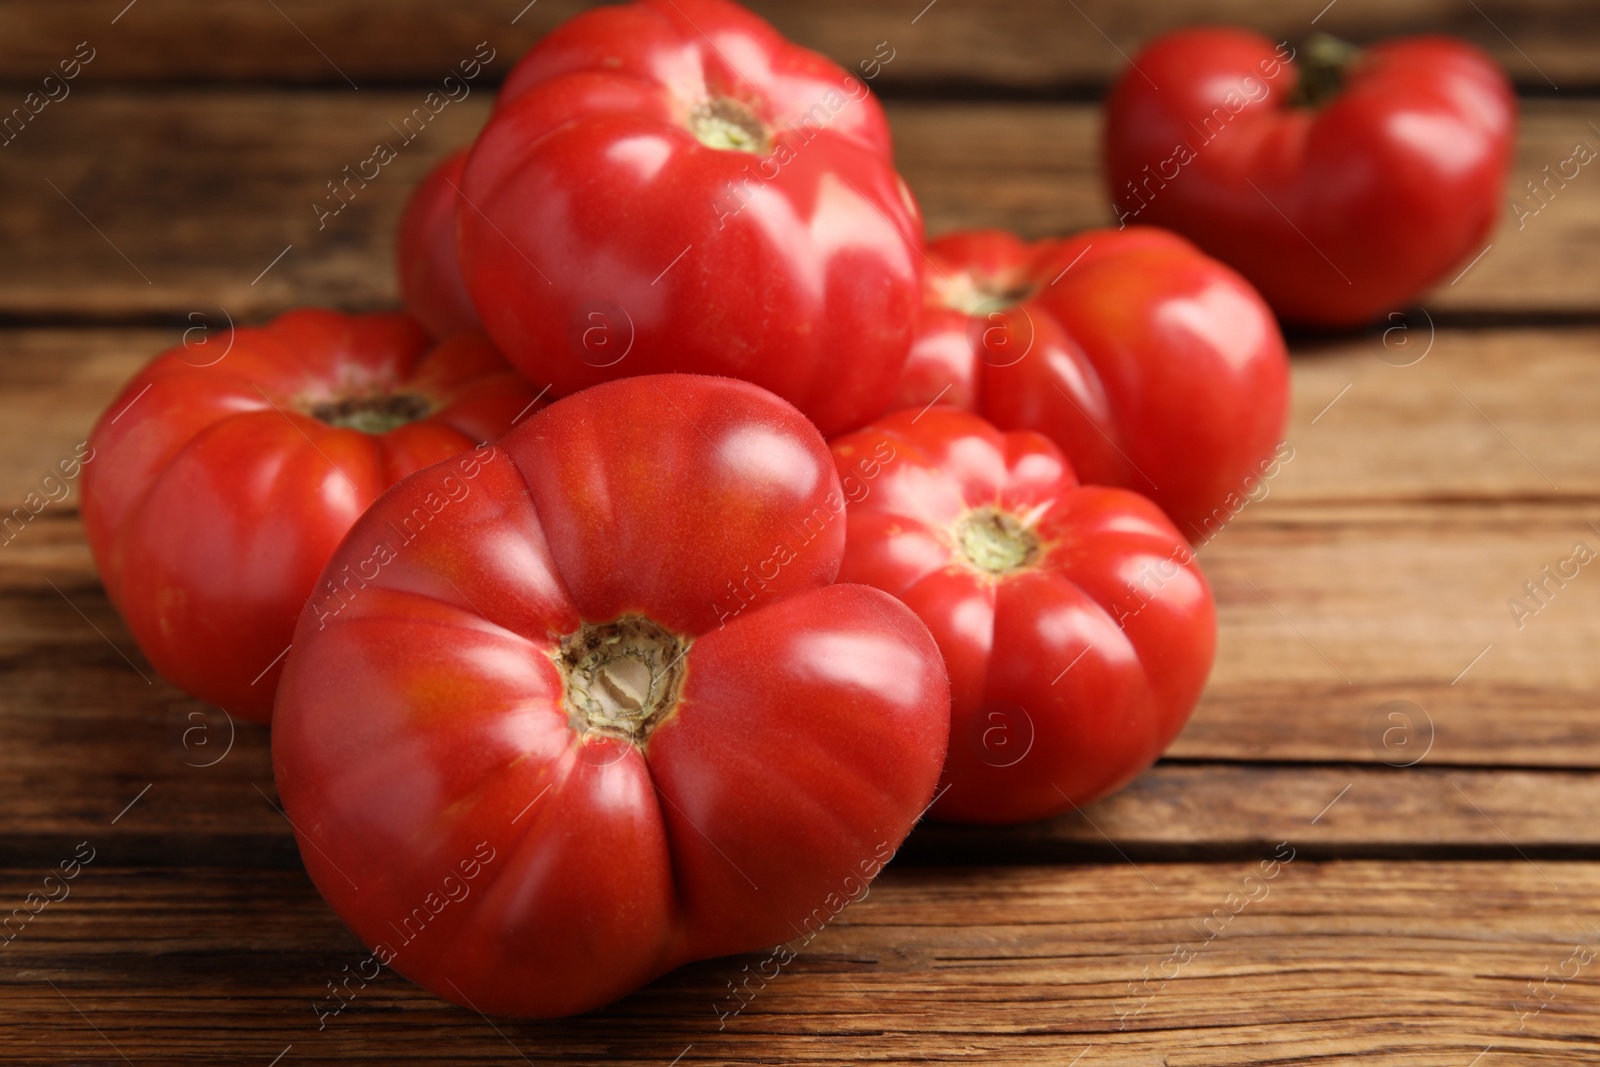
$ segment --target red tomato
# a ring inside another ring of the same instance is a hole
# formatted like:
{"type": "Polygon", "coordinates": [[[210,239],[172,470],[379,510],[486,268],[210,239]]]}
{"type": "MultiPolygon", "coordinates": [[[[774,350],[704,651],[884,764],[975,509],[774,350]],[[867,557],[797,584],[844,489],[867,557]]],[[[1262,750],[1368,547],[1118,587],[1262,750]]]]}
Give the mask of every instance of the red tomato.
{"type": "Polygon", "coordinates": [[[1087,483],[1130,487],[1158,502],[1191,541],[1205,541],[1236,513],[1256,484],[1277,471],[1274,453],[1287,419],[1289,376],[1284,342],[1268,308],[1241,277],[1172,234],[1150,228],[1096,231],[1030,245],[997,230],[954,234],[933,242],[921,330],[896,397],[897,406],[920,407],[936,401],[975,410],[1003,430],[1036,430],[1058,444],[1087,483]]]}
{"type": "Polygon", "coordinates": [[[489,332],[518,367],[559,396],[608,379],[666,370],[722,374],[753,381],[793,402],[827,434],[858,426],[885,410],[909,348],[921,294],[921,219],[909,192],[892,166],[889,127],[866,85],[826,59],[783,40],[769,25],[727,0],[644,0],[582,13],[543,39],[513,70],[467,166],[459,219],[461,262],[468,288],[489,332]]]}
{"type": "Polygon", "coordinates": [[[90,545],[108,594],[151,664],[178,686],[237,715],[266,722],[296,618],[336,545],[371,500],[407,474],[503,434],[536,397],[532,388],[511,370],[482,335],[461,335],[434,348],[421,327],[407,316],[387,314],[352,316],[316,309],[285,314],[266,326],[171,349],[144,367],[101,417],[90,437],[96,461],[84,467],[82,510],[90,545]]]}
{"type": "Polygon", "coordinates": [[[921,412],[906,409],[832,443],[850,506],[842,579],[875,586],[897,596],[929,626],[948,666],[952,688],[950,745],[935,816],[962,822],[1010,823],[1047,817],[1088,803],[1123,786],[1156,759],[1184,725],[1203,687],[1214,655],[1215,613],[1211,593],[1187,543],[1151,502],[1125,489],[1080,486],[1059,450],[1037,433],[1002,433],[972,413],[941,406],[921,412]]]}
{"type": "Polygon", "coordinates": [[[447,337],[461,332],[483,329],[469,296],[456,257],[456,212],[467,153],[464,149],[444,159],[416,186],[405,207],[398,235],[397,252],[400,291],[406,307],[437,337],[447,337]]]}
{"type": "Polygon", "coordinates": [[[833,583],[846,537],[840,484],[824,440],[794,407],[747,382],[670,374],[604,384],[554,404],[491,447],[415,475],[378,500],[347,537],[325,573],[339,588],[307,603],[279,695],[273,734],[275,776],[309,873],[331,905],[379,957],[440,996],[494,1014],[553,1016],[595,1008],[687,961],[788,942],[860,894],[930,801],[948,735],[949,680],[932,639],[910,611],[879,590],[833,583]],[[474,858],[492,871],[476,883],[464,876],[474,858]]]}
{"type": "Polygon", "coordinates": [[[1297,63],[1292,49],[1247,31],[1217,28],[1184,30],[1159,38],[1138,55],[1110,95],[1105,133],[1106,172],[1120,221],[1172,227],[1246,275],[1284,319],[1319,326],[1353,326],[1408,303],[1482,250],[1497,220],[1514,149],[1516,104],[1508,79],[1485,54],[1463,42],[1441,37],[1417,37],[1383,43],[1358,51],[1324,37],[1297,63]]]}

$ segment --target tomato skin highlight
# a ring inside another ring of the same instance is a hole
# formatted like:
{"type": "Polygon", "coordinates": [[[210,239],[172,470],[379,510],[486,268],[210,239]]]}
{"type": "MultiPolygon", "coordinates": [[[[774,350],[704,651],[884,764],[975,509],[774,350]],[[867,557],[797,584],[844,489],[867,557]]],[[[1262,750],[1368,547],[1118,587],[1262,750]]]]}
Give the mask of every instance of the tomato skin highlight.
{"type": "Polygon", "coordinates": [[[145,656],[163,675],[192,694],[245,718],[266,722],[296,620],[335,547],[369,502],[406,475],[500,435],[535,401],[535,392],[480,334],[462,334],[436,346],[414,319],[398,314],[351,315],[300,309],[259,328],[245,328],[163,352],[135,376],[101,416],[89,438],[95,460],[83,467],[83,519],[101,579],[145,656]]]}
{"type": "Polygon", "coordinates": [[[826,442],[794,406],[745,381],[664,374],[626,379],[582,391],[529,418],[499,442],[417,473],[379,498],[349,533],[324,575],[380,555],[387,560],[360,584],[305,607],[279,693],[273,736],[275,779],[313,881],[337,913],[396,969],[438,995],[492,1014],[550,1017],[593,1009],[690,960],[784,944],[858,895],[932,800],[948,738],[949,680],[932,636],[909,609],[878,589],[834,583],[845,543],[845,500],[826,442]],[[496,853],[487,879],[402,941],[403,921],[480,842],[496,853]],[[594,717],[630,685],[647,713],[622,731],[594,717]],[[571,650],[597,649],[592,687],[571,650]]]}
{"type": "Polygon", "coordinates": [[[666,372],[717,374],[753,381],[796,404],[827,435],[862,425],[886,408],[910,346],[920,301],[922,222],[915,202],[893,166],[887,121],[865,83],[821,56],[789,43],[756,16],[725,0],[644,0],[592,10],[566,22],[534,46],[511,73],[466,166],[458,222],[460,263],[471,298],[491,335],[523,373],[562,396],[609,379],[666,372]]]}
{"type": "Polygon", "coordinates": [[[1166,517],[1148,500],[1124,489],[1080,485],[1058,448],[1034,432],[1002,433],[971,412],[938,406],[900,411],[831,444],[841,472],[858,470],[864,456],[893,453],[870,486],[851,505],[842,580],[873,585],[899,598],[928,626],[945,658],[952,682],[951,738],[934,817],[960,822],[1006,824],[1045,818],[1076,809],[1121,787],[1156,760],[1182,728],[1199,697],[1213,661],[1216,630],[1214,600],[1192,550],[1166,517]]]}
{"type": "Polygon", "coordinates": [[[1197,27],[1168,34],[1150,43],[1119,78],[1108,100],[1104,139],[1105,179],[1120,221],[1173,228],[1245,275],[1285,321],[1317,327],[1352,328],[1415,301],[1483,250],[1500,216],[1515,148],[1517,106],[1509,80],[1488,56],[1468,43],[1439,35],[1404,38],[1373,44],[1348,61],[1339,91],[1313,108],[1293,103],[1308,58],[1247,30],[1197,27]]]}
{"type": "Polygon", "coordinates": [[[1029,243],[1002,231],[967,231],[933,241],[922,325],[895,399],[897,407],[921,407],[935,402],[971,409],[1001,429],[1041,432],[1062,449],[1083,482],[1129,488],[1159,503],[1192,544],[1206,541],[1227,523],[1256,484],[1278,469],[1273,459],[1288,418],[1289,368],[1285,343],[1268,307],[1245,280],[1174,233],[1136,226],[1029,243]]]}

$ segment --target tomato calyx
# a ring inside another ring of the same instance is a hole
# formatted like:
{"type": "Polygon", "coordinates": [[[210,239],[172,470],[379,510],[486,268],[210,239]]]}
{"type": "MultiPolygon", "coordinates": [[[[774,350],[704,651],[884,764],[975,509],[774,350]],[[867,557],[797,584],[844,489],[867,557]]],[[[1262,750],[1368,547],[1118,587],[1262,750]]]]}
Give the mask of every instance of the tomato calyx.
{"type": "Polygon", "coordinates": [[[308,406],[307,413],[312,417],[330,426],[351,429],[374,435],[384,434],[409,423],[421,420],[432,413],[433,405],[427,398],[415,393],[388,394],[350,397],[320,401],[308,406]]]}
{"type": "Polygon", "coordinates": [[[764,156],[771,150],[771,130],[746,103],[729,97],[711,97],[702,102],[690,111],[687,122],[690,131],[701,144],[713,149],[725,151],[741,151],[764,156]]]}
{"type": "Polygon", "coordinates": [[[958,273],[933,283],[937,295],[944,306],[970,317],[1008,310],[1023,303],[1032,297],[1036,287],[1029,282],[1019,279],[981,278],[972,273],[958,273]]]}
{"type": "Polygon", "coordinates": [[[563,676],[566,704],[570,722],[580,737],[594,732],[623,740],[643,749],[652,731],[677,707],[686,673],[685,657],[691,641],[642,616],[625,616],[604,624],[587,623],[563,640],[556,659],[563,676]]]}
{"type": "Polygon", "coordinates": [[[1030,566],[1038,556],[1041,546],[1039,537],[1014,516],[995,507],[982,507],[969,512],[956,526],[956,542],[965,561],[988,576],[1000,577],[1030,566]]]}
{"type": "Polygon", "coordinates": [[[1363,54],[1361,47],[1324,33],[1315,33],[1305,41],[1303,56],[1297,64],[1300,80],[1290,101],[1292,106],[1314,109],[1327,105],[1343,91],[1350,72],[1363,54]]]}

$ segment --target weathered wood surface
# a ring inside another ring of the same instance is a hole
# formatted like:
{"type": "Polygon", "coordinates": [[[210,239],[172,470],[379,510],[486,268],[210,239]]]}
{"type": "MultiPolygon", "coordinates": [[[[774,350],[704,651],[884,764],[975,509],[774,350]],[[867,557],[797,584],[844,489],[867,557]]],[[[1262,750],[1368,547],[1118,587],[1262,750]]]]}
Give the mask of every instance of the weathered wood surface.
{"type": "MultiPolygon", "coordinates": [[[[1490,768],[1594,768],[1600,760],[1600,727],[1594,709],[1593,594],[1577,583],[1496,657],[1493,649],[1457,685],[1418,673],[1417,662],[1456,653],[1454,623],[1465,611],[1430,595],[1438,535],[1414,531],[1399,545],[1382,527],[1343,529],[1339,539],[1403,561],[1374,572],[1360,561],[1322,560],[1269,545],[1273,526],[1248,513],[1205,552],[1221,604],[1221,654],[1212,685],[1173,756],[1123,794],[1076,816],[1006,834],[937,831],[921,835],[920,858],[1018,861],[1129,849],[1144,856],[1196,855],[1262,841],[1338,801],[1307,842],[1339,854],[1418,854],[1459,849],[1504,852],[1512,846],[1588,854],[1600,845],[1592,815],[1600,787],[1592,774],[1490,768]],[[1347,685],[1320,656],[1338,657],[1363,683],[1347,685]],[[1390,580],[1410,583],[1384,602],[1390,580]]],[[[290,861],[287,831],[268,804],[272,771],[265,732],[184,697],[145,665],[95,581],[75,515],[45,512],[4,550],[0,576],[0,656],[8,678],[0,697],[6,744],[0,748],[0,841],[29,854],[99,823],[139,797],[126,825],[147,862],[290,861]]],[[[1456,562],[1468,566],[1495,544],[1457,532],[1456,562]]]]}
{"type": "MultiPolygon", "coordinates": [[[[1290,837],[1310,855],[1321,857],[1600,859],[1600,832],[1592,815],[1600,801],[1600,779],[1593,773],[1436,766],[1414,733],[1403,748],[1395,734],[1385,755],[1395,766],[1163,762],[1112,798],[1053,820],[1005,830],[927,824],[916,830],[902,860],[913,865],[1202,860],[1236,859],[1290,837]]],[[[153,692],[118,663],[76,663],[60,655],[45,658],[57,677],[70,669],[78,681],[50,686],[43,670],[8,672],[21,696],[49,696],[27,708],[15,696],[0,704],[9,749],[0,759],[0,788],[9,799],[0,821],[0,868],[38,865],[85,836],[114,843],[119,865],[299,869],[290,829],[276,808],[267,733],[186,699],[159,682],[153,692]]]]}
{"type": "MultiPolygon", "coordinates": [[[[1186,761],[1161,764],[1125,792],[1079,814],[1006,833],[931,828],[920,832],[913,851],[920,861],[1014,862],[1115,852],[1167,858],[1237,850],[1283,835],[1328,809],[1301,839],[1328,854],[1416,854],[1525,849],[1560,855],[1600,851],[1593,813],[1600,801],[1600,781],[1591,773],[1493,769],[1495,765],[1546,764],[1592,769],[1597,757],[1593,705],[1575,697],[1565,706],[1546,695],[1542,718],[1507,705],[1492,686],[1468,705],[1477,715],[1405,698],[1403,686],[1358,699],[1307,684],[1297,704],[1270,685],[1242,677],[1233,682],[1237,700],[1214,690],[1174,752],[1186,761]]],[[[5,744],[0,750],[0,854],[35,856],[110,819],[132,803],[119,832],[130,836],[128,862],[292,864],[288,829],[267,801],[273,792],[266,732],[185,697],[148,668],[84,568],[80,544],[71,569],[40,565],[28,584],[7,567],[0,610],[0,656],[8,680],[0,695],[5,744]]],[[[1223,647],[1245,663],[1269,658],[1250,651],[1238,608],[1223,607],[1223,647]]],[[[41,542],[62,530],[40,527],[41,542]]]]}
{"type": "MultiPolygon", "coordinates": [[[[1272,508],[1270,502],[1246,513],[1201,553],[1219,602],[1220,642],[1212,680],[1190,725],[1170,752],[1182,759],[1390,763],[1408,756],[1372,736],[1374,718],[1388,720],[1390,701],[1402,701],[1420,739],[1431,738],[1434,765],[1600,767],[1600,664],[1592,652],[1600,638],[1600,585],[1586,567],[1535,612],[1518,617],[1507,606],[1513,596],[1532,606],[1523,585],[1568,556],[1574,539],[1600,546],[1579,511],[1527,512],[1509,519],[1484,510],[1460,509],[1447,523],[1414,515],[1380,522],[1359,522],[1349,509],[1272,508]]],[[[146,690],[124,653],[150,676],[100,590],[74,515],[47,510],[1,550],[0,647],[15,657],[18,683],[0,691],[0,701],[58,720],[62,685],[86,685],[83,677],[60,677],[58,667],[98,665],[124,681],[148,712],[177,697],[174,690],[146,690]],[[46,656],[45,669],[23,684],[24,674],[46,656]]],[[[84,712],[114,721],[127,707],[101,708],[102,690],[92,685],[80,694],[84,712]]]]}
{"type": "MultiPolygon", "coordinates": [[[[1250,26],[1276,39],[1300,40],[1318,29],[1360,42],[1419,32],[1444,32],[1468,38],[1488,50],[1520,84],[1543,92],[1595,86],[1600,78],[1592,57],[1600,40],[1600,12],[1583,0],[1477,0],[1473,4],[1425,0],[1033,0],[809,0],[805,3],[751,0],[751,6],[789,36],[852,69],[887,41],[895,55],[880,77],[892,86],[918,90],[959,88],[1045,90],[1100,86],[1117,75],[1144,41],[1185,25],[1220,23],[1250,26]]],[[[485,39],[505,55],[499,73],[545,31],[593,3],[565,0],[461,0],[446,5],[425,0],[354,0],[332,5],[309,0],[222,4],[193,0],[9,0],[0,4],[0,78],[28,82],[50,70],[86,37],[98,51],[86,77],[126,80],[243,81],[359,86],[439,80],[485,39]]]]}
{"type": "MultiPolygon", "coordinates": [[[[95,839],[96,859],[0,953],[0,1045],[32,1062],[241,1064],[548,1063],[909,1063],[1202,1065],[1343,1062],[1384,1065],[1592,1064],[1600,1054],[1600,986],[1594,981],[1600,867],[1590,863],[1318,863],[1276,843],[1228,863],[927,871],[895,870],[770,980],[751,979],[742,1012],[729,986],[761,971],[761,954],[690,965],[598,1014],[557,1022],[492,1021],[438,1001],[388,971],[363,988],[352,980],[341,1012],[329,988],[369,954],[333,918],[300,872],[127,870],[117,867],[115,843],[95,839]]],[[[0,901],[35,892],[42,870],[0,875],[0,901]]]]}
{"type": "MultiPolygon", "coordinates": [[[[0,547],[0,915],[19,905],[81,841],[97,850],[70,892],[0,944],[0,1061],[36,1063],[674,1063],[1293,1064],[1332,1061],[1443,1067],[1592,1063],[1600,1058],[1600,658],[1600,578],[1547,579],[1581,541],[1600,548],[1600,182],[1586,168],[1520,227],[1511,203],[1486,255],[1417,311],[1354,336],[1296,339],[1290,462],[1201,555],[1219,601],[1219,658],[1205,698],[1168,758],[1117,796],[1059,819],[1006,831],[922,825],[879,886],[726,1020],[750,956],[693,964],[595,1016],[553,1023],[488,1022],[386,973],[318,1029],[331,982],[366,954],[305,880],[272,786],[267,733],[186,698],[145,665],[98,585],[70,494],[0,547]],[[1293,848],[1262,893],[1244,878],[1293,848]]],[[[392,226],[409,187],[437,158],[471,138],[513,57],[579,0],[205,4],[192,0],[0,0],[0,102],[18,101],[85,38],[97,51],[67,100],[48,106],[0,156],[0,513],[38,491],[135,367],[182,336],[224,343],[226,319],[249,323],[300,303],[367,309],[393,303],[392,226]],[[500,51],[467,101],[452,105],[321,231],[312,204],[484,39],[500,51]]],[[[1483,43],[1529,91],[1513,193],[1582,144],[1600,145],[1592,103],[1571,97],[1600,88],[1600,10],[1581,0],[1211,0],[996,0],[821,0],[792,4],[756,3],[781,29],[853,66],[887,41],[895,58],[873,82],[888,98],[901,164],[935,231],[994,224],[1034,236],[1105,224],[1094,109],[1087,104],[1144,39],[1187,22],[1241,22],[1291,40],[1316,27],[1360,41],[1426,28],[1483,43]]]]}
{"type": "MultiPolygon", "coordinates": [[[[1381,329],[1335,341],[1302,341],[1292,345],[1292,407],[1287,436],[1295,451],[1265,488],[1266,497],[1243,508],[1244,513],[1272,512],[1285,522],[1323,506],[1361,505],[1349,518],[1369,524],[1388,521],[1386,506],[1439,505],[1424,516],[1429,523],[1447,523],[1464,508],[1510,521],[1600,499],[1600,328],[1430,329],[1415,313],[1407,329],[1397,324],[1387,342],[1381,329]]],[[[166,328],[0,328],[0,503],[16,501],[85,437],[94,420],[138,367],[161,350],[188,342],[198,362],[227,346],[227,327],[216,311],[166,328]]]]}
{"type": "MultiPolygon", "coordinates": [[[[1289,439],[1296,451],[1259,500],[1201,550],[1221,608],[1219,660],[1200,709],[1164,764],[1122,795],[1079,815],[1002,835],[928,828],[912,844],[918,860],[1017,861],[1042,858],[1230,854],[1285,833],[1351,788],[1303,840],[1331,854],[1454,854],[1451,850],[1589,855],[1600,843],[1592,816],[1600,785],[1590,774],[1489,768],[1600,768],[1600,660],[1600,584],[1584,569],[1541,602],[1527,600],[1524,584],[1569,556],[1576,540],[1600,547],[1592,503],[1600,495],[1599,376],[1592,371],[1597,330],[1439,331],[1419,363],[1394,367],[1422,350],[1364,337],[1299,355],[1289,439]],[[1507,607],[1513,597],[1540,610],[1518,616],[1507,607]]],[[[266,802],[271,776],[265,733],[185,699],[145,665],[98,586],[71,497],[51,505],[0,550],[0,653],[9,665],[0,710],[10,743],[0,750],[0,840],[32,856],[101,822],[150,785],[125,827],[144,862],[294,864],[286,828],[266,802]]],[[[83,439],[93,418],[146,355],[179,339],[176,329],[33,329],[0,333],[10,357],[0,363],[0,494],[16,505],[83,439]]]]}
{"type": "MultiPolygon", "coordinates": [[[[1543,569],[1562,565],[1580,541],[1600,550],[1593,503],[1600,494],[1600,375],[1595,369],[1600,330],[1425,330],[1417,326],[1409,350],[1374,335],[1305,350],[1295,358],[1293,411],[1288,437],[1295,455],[1235,521],[1201,550],[1222,609],[1222,643],[1210,690],[1173,754],[1183,758],[1362,761],[1373,759],[1366,722],[1384,702],[1403,698],[1425,708],[1437,731],[1433,759],[1458,764],[1600,766],[1600,663],[1590,652],[1600,640],[1600,585],[1584,567],[1569,581],[1546,579],[1543,569]],[[1425,358],[1406,368],[1392,365],[1396,352],[1422,352],[1425,358]],[[1543,584],[1539,600],[1527,595],[1529,581],[1543,584]]],[[[177,330],[21,330],[0,332],[0,347],[12,355],[0,365],[0,500],[15,507],[73,450],[119,385],[150,354],[181,339],[177,330]]],[[[0,552],[0,571],[13,591],[29,591],[25,614],[4,626],[17,638],[75,631],[99,641],[44,580],[104,606],[68,500],[52,506],[0,552]]]]}
{"type": "MultiPolygon", "coordinates": [[[[485,88],[446,108],[409,144],[395,131],[427,89],[293,92],[257,89],[85,88],[44,111],[6,148],[0,183],[0,320],[18,322],[151,319],[166,321],[252,321],[301,303],[370,308],[394,301],[393,230],[405,196],[434,161],[472,138],[488,113],[489,95],[485,88]],[[370,156],[379,141],[395,145],[398,155],[334,217],[318,214],[339,206],[327,185],[370,156]]],[[[931,233],[994,225],[1038,237],[1112,222],[1099,179],[1098,113],[1089,105],[1036,103],[962,104],[890,102],[900,165],[924,207],[931,233]]],[[[1443,283],[1422,301],[1431,314],[1596,315],[1600,296],[1587,264],[1600,240],[1600,178],[1585,169],[1541,203],[1523,184],[1568,159],[1579,142],[1600,150],[1588,103],[1531,99],[1526,105],[1516,176],[1493,247],[1454,284],[1443,283]]]]}

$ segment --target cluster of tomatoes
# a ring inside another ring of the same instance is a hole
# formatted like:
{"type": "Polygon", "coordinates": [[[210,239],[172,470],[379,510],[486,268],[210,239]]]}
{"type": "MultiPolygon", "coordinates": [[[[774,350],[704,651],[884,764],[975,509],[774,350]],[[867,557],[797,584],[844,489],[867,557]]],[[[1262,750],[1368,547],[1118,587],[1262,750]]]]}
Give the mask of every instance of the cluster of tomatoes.
{"type": "MultiPolygon", "coordinates": [[[[644,0],[577,16],[535,46],[511,74],[477,143],[443,163],[412,195],[398,242],[405,315],[297,311],[237,335],[221,361],[170,350],[137,375],[95,428],[82,512],[106,588],[151,663],[192,694],[272,725],[275,777],[312,879],[377,957],[444,997],[493,1013],[554,1015],[594,1008],[689,960],[783,943],[835,914],[923,816],[1002,824],[1068,812],[1127,783],[1171,743],[1199,696],[1214,656],[1215,606],[1194,554],[1281,458],[1289,372],[1270,305],[1243,276],[1172,231],[1136,226],[1029,244],[999,232],[961,233],[925,245],[918,207],[893,166],[888,124],[864,83],[725,0],[644,0]]],[[[1466,47],[1433,41],[1345,57],[1345,92],[1319,110],[1291,106],[1294,60],[1249,34],[1181,33],[1142,54],[1111,100],[1108,164],[1119,215],[1177,226],[1245,272],[1291,318],[1353,323],[1411,297],[1482,239],[1502,180],[1513,112],[1499,73],[1466,47]],[[1452,208],[1477,186],[1481,213],[1452,208]],[[1406,111],[1378,107],[1404,89],[1406,111]]]]}

